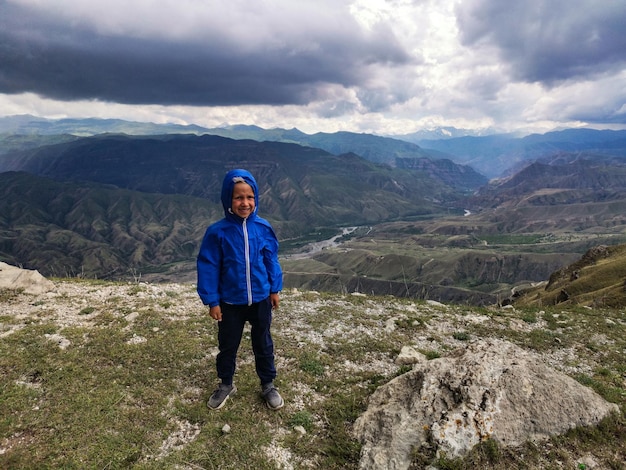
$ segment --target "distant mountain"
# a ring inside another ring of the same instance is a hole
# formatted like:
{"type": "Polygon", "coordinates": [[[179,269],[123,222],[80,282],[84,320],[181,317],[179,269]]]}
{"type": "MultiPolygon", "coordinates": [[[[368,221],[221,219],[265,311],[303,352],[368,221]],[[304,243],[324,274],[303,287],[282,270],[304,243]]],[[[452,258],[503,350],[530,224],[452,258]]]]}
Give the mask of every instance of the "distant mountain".
{"type": "Polygon", "coordinates": [[[266,199],[278,218],[315,225],[325,220],[340,224],[343,213],[349,223],[373,221],[432,211],[436,201],[449,201],[457,199],[465,192],[475,190],[487,180],[467,168],[458,168],[450,161],[397,169],[373,163],[352,153],[335,155],[319,149],[292,144],[231,139],[210,135],[197,136],[191,135],[136,136],[102,135],[0,156],[0,171],[23,171],[64,181],[92,181],[144,192],[191,195],[218,202],[222,176],[227,169],[237,166],[249,168],[265,184],[266,199]]]}
{"type": "Polygon", "coordinates": [[[394,167],[396,158],[430,158],[429,154],[410,142],[368,134],[360,134],[348,132],[305,134],[297,129],[264,129],[257,126],[239,125],[216,128],[205,128],[198,126],[187,126],[171,124],[140,123],[114,119],[69,119],[49,120],[26,115],[0,118],[0,134],[38,135],[43,136],[70,134],[76,136],[90,136],[107,133],[135,135],[190,134],[202,135],[207,134],[241,140],[269,141],[287,143],[294,143],[305,146],[319,148],[335,155],[353,152],[368,160],[378,163],[387,163],[394,167]]]}
{"type": "Polygon", "coordinates": [[[548,194],[552,195],[564,192],[570,193],[579,200],[583,198],[583,194],[593,194],[596,199],[602,200],[606,198],[606,194],[626,191],[626,159],[585,154],[586,155],[561,153],[548,158],[541,159],[530,164],[511,177],[493,181],[490,185],[481,188],[471,199],[475,201],[483,200],[488,201],[492,205],[507,201],[518,205],[520,197],[530,203],[529,197],[539,192],[544,196],[548,194]]]}
{"type": "Polygon", "coordinates": [[[449,159],[457,164],[468,166],[488,178],[494,178],[511,174],[532,161],[561,152],[581,152],[626,157],[626,131],[619,131],[584,129],[571,129],[540,134],[534,134],[522,137],[517,134],[467,135],[467,131],[460,131],[453,128],[442,128],[436,131],[436,137],[425,138],[424,132],[392,137],[346,132],[306,134],[296,129],[275,129],[267,130],[254,126],[231,126],[224,128],[207,129],[209,133],[237,139],[252,139],[262,141],[290,142],[323,149],[336,155],[349,152],[355,153],[371,161],[397,166],[398,159],[413,158],[427,158],[431,160],[449,159]]]}
{"type": "Polygon", "coordinates": [[[495,222],[502,232],[518,232],[581,231],[605,226],[605,231],[620,234],[626,224],[626,216],[624,210],[626,206],[626,159],[588,154],[575,154],[562,153],[534,162],[510,177],[492,181],[466,200],[466,205],[477,217],[495,222]]]}
{"type": "Polygon", "coordinates": [[[206,133],[206,128],[194,125],[161,124],[136,122],[116,119],[105,119],[91,118],[73,119],[69,118],[61,119],[48,119],[27,115],[16,116],[0,117],[0,134],[43,135],[53,135],[70,134],[76,136],[88,136],[106,133],[118,133],[134,135],[144,135],[174,133],[192,133],[197,134],[206,133]]]}
{"type": "Polygon", "coordinates": [[[308,139],[309,135],[300,131],[296,128],[288,129],[277,128],[269,129],[265,129],[258,126],[250,125],[231,125],[227,126],[214,128],[207,128],[206,133],[239,140],[246,139],[261,141],[270,141],[288,143],[302,143],[304,139],[308,139]]]}
{"type": "Polygon", "coordinates": [[[622,157],[626,158],[626,131],[597,130],[587,129],[570,129],[542,134],[534,134],[519,138],[510,134],[495,135],[479,137],[469,136],[436,140],[422,139],[410,140],[431,154],[449,158],[458,163],[469,165],[482,174],[490,178],[505,176],[534,160],[563,152],[583,152],[622,157]]]}
{"type": "Polygon", "coordinates": [[[372,162],[396,166],[398,158],[439,159],[446,156],[434,155],[425,151],[418,146],[405,140],[348,132],[306,134],[296,129],[264,129],[257,126],[238,125],[215,128],[204,128],[197,126],[186,126],[166,124],[141,123],[110,119],[73,119],[49,120],[28,116],[0,117],[0,154],[23,148],[31,148],[35,145],[22,142],[24,138],[19,139],[20,146],[15,146],[15,135],[28,136],[32,140],[38,135],[38,143],[46,143],[45,136],[61,135],[92,136],[107,133],[134,135],[190,134],[200,135],[209,134],[239,140],[255,140],[261,142],[270,142],[292,143],[309,147],[319,148],[335,155],[354,153],[372,162]]]}
{"type": "Polygon", "coordinates": [[[403,140],[416,143],[423,140],[439,140],[462,137],[471,136],[475,137],[499,134],[495,131],[490,129],[475,130],[471,129],[460,129],[453,127],[447,127],[445,126],[432,129],[417,131],[409,134],[397,135],[387,135],[386,137],[403,140]]]}
{"type": "Polygon", "coordinates": [[[255,126],[233,126],[225,128],[213,128],[208,130],[209,133],[235,139],[252,139],[260,141],[271,141],[291,143],[323,149],[335,155],[347,153],[354,153],[372,162],[389,164],[396,167],[398,158],[426,158],[433,159],[433,155],[412,143],[397,139],[368,134],[363,134],[348,132],[306,134],[296,129],[287,130],[281,129],[265,130],[255,126]]]}
{"type": "Polygon", "coordinates": [[[238,125],[211,128],[189,125],[143,123],[112,119],[69,119],[49,120],[26,115],[0,118],[0,154],[14,150],[33,147],[37,144],[52,143],[45,138],[53,136],[57,140],[70,140],[78,136],[89,136],[107,133],[117,133],[133,135],[191,134],[199,135],[210,134],[239,140],[244,139],[290,143],[319,148],[336,155],[352,152],[370,161],[396,166],[399,158],[427,158],[433,160],[448,159],[460,165],[466,165],[490,179],[510,175],[534,160],[562,152],[581,152],[626,157],[626,131],[619,131],[584,129],[568,129],[540,134],[521,136],[517,134],[487,134],[489,130],[475,131],[446,127],[404,135],[386,136],[345,132],[306,134],[297,129],[264,129],[258,126],[238,125]]]}
{"type": "Polygon", "coordinates": [[[36,148],[41,146],[74,141],[80,137],[69,134],[54,134],[50,135],[34,134],[26,134],[11,133],[7,134],[0,134],[0,156],[11,152],[36,148]]]}

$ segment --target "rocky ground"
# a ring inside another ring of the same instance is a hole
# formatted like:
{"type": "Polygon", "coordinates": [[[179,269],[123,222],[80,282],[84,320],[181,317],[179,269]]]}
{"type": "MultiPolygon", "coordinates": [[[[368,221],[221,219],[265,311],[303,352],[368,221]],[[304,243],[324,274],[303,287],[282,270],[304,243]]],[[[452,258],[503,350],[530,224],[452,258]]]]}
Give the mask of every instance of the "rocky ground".
{"type": "MultiPolygon", "coordinates": [[[[332,354],[343,347],[352,347],[354,352],[338,354],[332,368],[326,367],[326,373],[338,377],[370,372],[389,378],[397,374],[402,363],[410,365],[412,352],[432,357],[445,356],[481,337],[494,337],[510,340],[525,348],[533,349],[547,365],[570,376],[592,375],[602,361],[602,351],[595,353],[587,348],[590,342],[598,346],[614,344],[615,340],[602,331],[569,335],[576,326],[569,311],[547,315],[542,311],[529,317],[511,307],[478,309],[473,307],[445,305],[432,301],[414,301],[403,299],[370,297],[356,293],[341,296],[291,290],[283,293],[280,308],[275,314],[273,328],[277,351],[277,368],[282,371],[295,368],[294,360],[281,356],[281,344],[313,346],[322,353],[332,354]],[[549,325],[551,330],[549,340],[542,339],[541,344],[532,344],[534,332],[545,332],[549,325]]],[[[69,340],[63,336],[63,328],[75,326],[85,328],[96,327],[103,311],[125,318],[131,332],[134,320],[157,305],[170,321],[183,320],[209,313],[199,300],[193,284],[105,283],[82,281],[54,280],[49,291],[38,294],[22,293],[5,303],[0,330],[0,340],[34,322],[52,322],[58,326],[58,332],[46,336],[61,348],[71,347],[69,340]]],[[[289,384],[288,409],[293,413],[325,399],[304,382],[289,384]]],[[[267,448],[268,455],[280,468],[292,468],[290,453],[277,441],[267,448]]],[[[624,313],[616,312],[616,318],[593,319],[602,323],[610,322],[622,329],[626,323],[624,313]]],[[[134,333],[128,342],[142,343],[151,339],[134,333]]],[[[191,440],[199,433],[197,429],[184,435],[191,440]]],[[[164,441],[162,452],[169,453],[171,445],[164,441]]],[[[7,450],[0,441],[0,454],[7,450]]],[[[173,436],[179,444],[185,437],[173,436]]],[[[585,318],[582,323],[593,321],[585,318]]]]}
{"type": "MultiPolygon", "coordinates": [[[[474,325],[483,325],[495,334],[499,330],[510,330],[521,333],[545,329],[546,321],[528,322],[516,317],[514,308],[499,309],[497,317],[487,311],[477,312],[471,307],[449,306],[433,301],[415,303],[391,298],[371,298],[357,293],[341,296],[291,290],[282,293],[281,306],[275,314],[273,327],[276,335],[287,335],[304,343],[318,345],[321,351],[335,340],[350,342],[368,338],[381,340],[390,337],[404,321],[420,318],[420,334],[411,337],[407,344],[398,344],[398,350],[408,344],[416,349],[443,352],[463,346],[466,341],[455,339],[454,334],[466,330],[474,325]],[[325,324],[322,329],[315,327],[315,323],[325,324]],[[355,299],[360,308],[354,309],[355,299]]],[[[208,312],[199,300],[193,284],[102,283],[94,284],[87,282],[56,281],[52,290],[38,295],[26,294],[18,301],[14,301],[3,313],[12,319],[0,325],[0,337],[6,336],[37,319],[55,322],[61,329],[72,326],[89,327],[94,325],[102,311],[114,304],[117,311],[126,312],[125,317],[131,321],[145,310],[160,302],[167,301],[167,317],[172,320],[185,320],[191,316],[202,315],[208,312]]],[[[574,348],[562,348],[542,353],[546,362],[570,374],[587,373],[596,365],[591,356],[578,357],[574,348]]],[[[396,368],[395,357],[381,357],[372,361],[370,356],[364,363],[351,364],[347,368],[374,370],[384,374],[396,368]]],[[[606,340],[599,336],[598,342],[606,340]]]]}

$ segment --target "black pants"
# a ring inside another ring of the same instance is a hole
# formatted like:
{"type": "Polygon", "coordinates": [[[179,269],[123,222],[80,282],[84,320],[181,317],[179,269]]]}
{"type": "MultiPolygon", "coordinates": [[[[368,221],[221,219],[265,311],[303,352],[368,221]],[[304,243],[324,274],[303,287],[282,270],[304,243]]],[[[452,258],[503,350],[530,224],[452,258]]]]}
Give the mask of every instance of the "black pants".
{"type": "Polygon", "coordinates": [[[271,382],[276,378],[276,372],[274,360],[274,348],[270,330],[272,318],[272,307],[269,298],[251,305],[239,305],[221,304],[222,319],[218,324],[218,335],[219,351],[216,361],[217,375],[224,384],[232,384],[235,371],[237,354],[243,334],[244,327],[246,322],[251,323],[251,341],[254,354],[256,371],[262,385],[271,382]]]}

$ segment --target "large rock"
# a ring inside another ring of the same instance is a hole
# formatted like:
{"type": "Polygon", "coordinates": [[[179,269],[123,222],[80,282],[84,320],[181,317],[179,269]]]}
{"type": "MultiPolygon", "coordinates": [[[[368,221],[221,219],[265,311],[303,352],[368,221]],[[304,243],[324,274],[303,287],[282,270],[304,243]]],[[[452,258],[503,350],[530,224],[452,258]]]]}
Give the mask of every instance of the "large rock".
{"type": "Polygon", "coordinates": [[[9,289],[21,289],[25,292],[31,294],[42,294],[55,288],[54,284],[43,276],[36,270],[27,270],[16,267],[0,261],[0,288],[9,289]]]}
{"type": "Polygon", "coordinates": [[[461,457],[478,443],[489,438],[496,440],[503,446],[512,446],[562,433],[575,426],[596,424],[610,412],[619,410],[617,405],[608,403],[596,393],[567,376],[545,365],[537,355],[504,341],[490,340],[475,342],[451,356],[416,365],[413,370],[398,377],[376,390],[370,398],[367,411],[355,422],[355,434],[362,444],[360,469],[405,469],[409,467],[412,451],[427,446],[435,446],[439,455],[444,452],[447,457],[461,457]]]}

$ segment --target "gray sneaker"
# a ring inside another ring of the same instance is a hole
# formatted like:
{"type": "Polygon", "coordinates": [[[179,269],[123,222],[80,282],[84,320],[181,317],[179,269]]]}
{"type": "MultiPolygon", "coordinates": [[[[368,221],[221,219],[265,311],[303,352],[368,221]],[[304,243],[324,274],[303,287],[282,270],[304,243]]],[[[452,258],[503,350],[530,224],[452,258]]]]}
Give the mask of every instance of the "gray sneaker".
{"type": "Polygon", "coordinates": [[[261,394],[263,398],[266,402],[268,407],[273,410],[278,410],[284,406],[284,401],[272,382],[263,385],[261,394]]]}
{"type": "Polygon", "coordinates": [[[207,404],[209,408],[214,410],[219,409],[224,405],[227,400],[229,396],[235,394],[237,390],[236,386],[232,385],[227,385],[220,383],[217,389],[213,393],[209,399],[207,404]]]}

